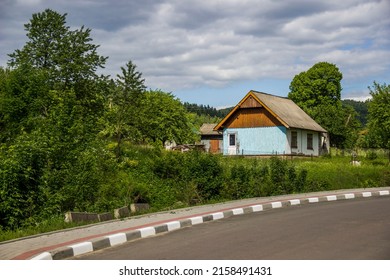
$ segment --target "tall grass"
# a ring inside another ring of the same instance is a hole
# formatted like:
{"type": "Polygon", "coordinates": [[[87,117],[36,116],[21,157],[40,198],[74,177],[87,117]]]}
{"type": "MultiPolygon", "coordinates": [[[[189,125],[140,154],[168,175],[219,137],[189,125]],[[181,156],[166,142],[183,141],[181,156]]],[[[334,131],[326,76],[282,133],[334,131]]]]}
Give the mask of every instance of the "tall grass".
{"type": "MultiPolygon", "coordinates": [[[[156,148],[127,145],[123,145],[123,157],[121,162],[108,164],[100,185],[95,188],[95,200],[82,203],[91,205],[89,209],[94,212],[106,212],[139,201],[150,203],[151,211],[159,211],[189,206],[195,204],[203,204],[244,198],[328,190],[390,186],[390,171],[388,158],[374,151],[369,151],[365,154],[359,156],[361,166],[352,166],[351,161],[351,155],[347,153],[315,158],[267,158],[229,157],[196,152],[185,153],[164,151],[156,148]]],[[[64,223],[62,214],[51,218],[42,220],[38,217],[22,228],[12,229],[3,228],[0,232],[0,241],[71,227],[79,225],[64,223]]]]}
{"type": "Polygon", "coordinates": [[[382,162],[366,160],[361,161],[359,166],[352,165],[349,157],[337,156],[338,157],[326,158],[319,158],[309,161],[298,161],[297,164],[300,168],[304,168],[308,170],[308,176],[309,180],[320,182],[326,182],[328,190],[375,187],[382,187],[390,184],[389,177],[389,166],[383,159],[382,162]]]}
{"type": "Polygon", "coordinates": [[[76,222],[78,223],[73,222],[69,223],[64,221],[64,216],[57,216],[53,217],[35,225],[31,225],[26,227],[20,228],[13,230],[4,230],[0,231],[0,242],[34,235],[51,232],[59,230],[67,229],[81,226],[86,225],[93,222],[76,222]]]}

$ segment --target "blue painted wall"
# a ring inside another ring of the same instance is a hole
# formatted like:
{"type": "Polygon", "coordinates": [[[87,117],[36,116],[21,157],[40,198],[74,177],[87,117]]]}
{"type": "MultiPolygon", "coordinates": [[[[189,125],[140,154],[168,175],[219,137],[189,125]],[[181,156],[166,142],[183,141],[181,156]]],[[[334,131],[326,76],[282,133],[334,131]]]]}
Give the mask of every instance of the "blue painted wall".
{"type": "Polygon", "coordinates": [[[286,153],[287,139],[286,131],[287,129],[283,126],[278,126],[276,127],[265,127],[243,128],[228,128],[224,130],[223,137],[223,153],[226,155],[230,154],[251,155],[278,154],[282,154],[286,153]],[[229,134],[236,134],[236,146],[229,146],[229,134]]]}

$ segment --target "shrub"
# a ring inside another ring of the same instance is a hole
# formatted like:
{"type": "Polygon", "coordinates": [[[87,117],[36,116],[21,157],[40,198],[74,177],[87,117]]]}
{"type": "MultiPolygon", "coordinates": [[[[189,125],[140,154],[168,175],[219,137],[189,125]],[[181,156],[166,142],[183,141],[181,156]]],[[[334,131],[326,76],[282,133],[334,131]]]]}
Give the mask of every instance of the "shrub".
{"type": "Polygon", "coordinates": [[[366,155],[366,159],[370,160],[374,160],[378,158],[378,155],[375,151],[371,150],[367,152],[366,155]]]}
{"type": "Polygon", "coordinates": [[[219,197],[222,186],[222,176],[223,170],[216,156],[196,151],[192,151],[187,153],[169,152],[164,153],[161,157],[157,158],[152,168],[154,173],[159,178],[169,180],[176,190],[177,196],[181,198],[186,197],[188,198],[184,200],[191,200],[187,195],[182,194],[189,191],[196,197],[199,196],[206,200],[219,197]],[[197,189],[193,189],[195,185],[197,189]]]}
{"type": "Polygon", "coordinates": [[[301,192],[305,187],[307,183],[306,180],[308,171],[302,168],[298,173],[295,165],[291,162],[274,157],[270,161],[270,180],[273,186],[273,195],[287,194],[295,192],[301,192]]]}

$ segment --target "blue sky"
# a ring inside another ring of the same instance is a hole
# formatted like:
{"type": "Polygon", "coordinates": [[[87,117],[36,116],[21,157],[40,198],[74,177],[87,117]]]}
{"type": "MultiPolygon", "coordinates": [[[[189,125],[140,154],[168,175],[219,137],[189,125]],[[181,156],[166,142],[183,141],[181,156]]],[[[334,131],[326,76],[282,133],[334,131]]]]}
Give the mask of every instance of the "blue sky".
{"type": "Polygon", "coordinates": [[[84,26],[92,29],[93,42],[100,45],[99,54],[109,57],[103,72],[114,77],[120,72],[120,67],[132,60],[143,75],[149,88],[170,92],[183,101],[214,106],[219,108],[234,105],[251,89],[287,97],[290,82],[296,74],[307,70],[317,62],[324,61],[335,64],[343,74],[342,87],[342,98],[366,99],[369,95],[368,87],[375,81],[390,84],[390,0],[340,0],[317,1],[293,0],[216,0],[200,1],[178,0],[147,0],[139,1],[115,0],[0,0],[0,66],[6,67],[8,58],[7,54],[23,47],[27,39],[23,24],[29,22],[33,14],[49,8],[62,14],[67,13],[67,25],[74,29],[84,26]]]}

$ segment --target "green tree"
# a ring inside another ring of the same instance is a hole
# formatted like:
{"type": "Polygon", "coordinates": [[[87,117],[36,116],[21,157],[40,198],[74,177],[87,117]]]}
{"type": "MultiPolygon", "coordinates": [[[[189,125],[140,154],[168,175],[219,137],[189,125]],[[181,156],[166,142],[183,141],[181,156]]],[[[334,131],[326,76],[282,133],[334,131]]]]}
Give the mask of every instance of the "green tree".
{"type": "Polygon", "coordinates": [[[122,75],[117,75],[117,84],[120,90],[121,95],[118,98],[118,102],[122,102],[127,104],[131,104],[135,106],[139,105],[139,101],[141,100],[142,96],[146,89],[145,83],[145,79],[142,78],[142,73],[136,70],[137,67],[131,60],[127,62],[126,67],[121,67],[122,75]]]}
{"type": "Polygon", "coordinates": [[[0,142],[12,143],[16,136],[22,133],[27,133],[32,131],[37,120],[46,117],[49,111],[51,102],[48,93],[51,90],[46,82],[47,77],[43,71],[37,70],[30,67],[21,67],[14,70],[0,68],[0,142]]]}
{"type": "Polygon", "coordinates": [[[390,149],[390,85],[384,84],[380,84],[374,81],[373,87],[369,87],[370,93],[372,98],[369,104],[368,126],[369,130],[368,136],[369,140],[369,146],[374,147],[385,148],[390,149]]]}
{"type": "Polygon", "coordinates": [[[117,75],[116,81],[111,81],[111,84],[109,88],[108,107],[106,118],[106,122],[105,129],[101,132],[104,134],[114,138],[116,141],[116,155],[119,160],[121,157],[121,147],[123,140],[129,140],[132,142],[137,142],[141,137],[138,124],[140,121],[140,112],[145,93],[146,87],[144,84],[145,81],[142,77],[142,73],[138,71],[136,65],[129,61],[125,67],[121,67],[121,74],[117,75]]]}
{"type": "Polygon", "coordinates": [[[105,154],[105,144],[96,137],[101,129],[98,125],[103,116],[104,103],[107,99],[105,93],[109,87],[107,77],[99,77],[94,71],[104,63],[106,59],[96,54],[97,45],[90,44],[90,30],[82,28],[71,32],[65,25],[65,16],[47,9],[44,13],[34,14],[30,23],[26,24],[29,40],[24,47],[10,55],[9,69],[0,68],[0,228],[14,228],[38,222],[41,218],[59,214],[64,211],[76,209],[83,211],[93,208],[98,198],[94,194],[105,181],[106,163],[110,162],[110,157],[105,154]]]}
{"type": "Polygon", "coordinates": [[[290,90],[288,97],[292,100],[317,122],[327,130],[330,134],[331,144],[341,148],[351,148],[354,144],[357,138],[357,128],[361,126],[356,120],[357,115],[353,108],[349,106],[343,106],[341,102],[341,86],[342,74],[339,70],[336,65],[326,62],[320,62],[312,66],[307,72],[302,72],[294,77],[290,85],[290,90]]]}
{"type": "Polygon", "coordinates": [[[190,122],[188,113],[182,103],[171,94],[158,90],[146,92],[141,114],[141,120],[139,128],[140,129],[145,140],[157,143],[164,145],[165,142],[174,140],[177,143],[193,142],[195,135],[193,127],[190,122]]]}
{"type": "Polygon", "coordinates": [[[65,89],[69,88],[80,82],[97,78],[96,70],[103,67],[107,58],[97,54],[97,49],[99,46],[91,43],[92,40],[90,36],[91,30],[83,27],[72,31],[69,26],[66,26],[66,19],[67,13],[62,15],[55,11],[46,8],[45,12],[33,14],[32,19],[25,26],[29,40],[23,48],[10,54],[9,66],[14,67],[18,67],[24,65],[28,65],[38,69],[43,69],[48,72],[50,82],[58,88],[65,89]]]}
{"type": "Polygon", "coordinates": [[[346,99],[342,101],[343,106],[350,106],[354,108],[357,113],[357,118],[364,128],[367,124],[368,112],[368,105],[369,101],[368,100],[364,101],[358,101],[346,99]]]}
{"type": "Polygon", "coordinates": [[[326,62],[320,62],[312,66],[307,72],[302,72],[294,77],[290,85],[290,92],[287,96],[291,99],[306,112],[310,113],[313,109],[320,105],[332,105],[339,106],[341,98],[341,86],[342,74],[339,70],[336,65],[326,62]]]}

